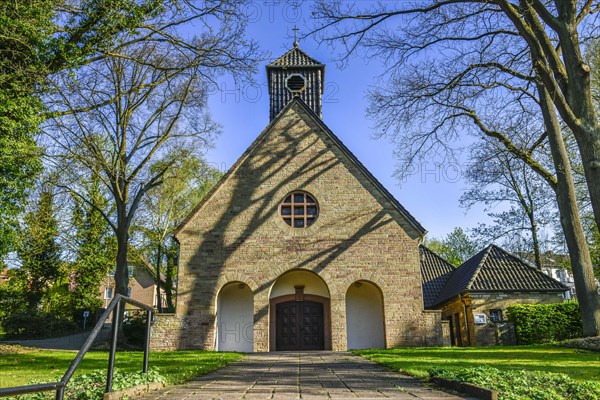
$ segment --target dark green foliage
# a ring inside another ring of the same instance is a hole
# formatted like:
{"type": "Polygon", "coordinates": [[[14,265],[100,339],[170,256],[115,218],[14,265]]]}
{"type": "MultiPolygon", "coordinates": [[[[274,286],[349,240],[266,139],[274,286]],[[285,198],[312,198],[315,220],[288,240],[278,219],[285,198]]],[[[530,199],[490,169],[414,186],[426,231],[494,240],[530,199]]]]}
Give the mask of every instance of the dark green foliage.
{"type": "Polygon", "coordinates": [[[452,264],[458,267],[477,252],[477,243],[469,238],[461,228],[457,227],[443,239],[441,240],[434,238],[425,241],[426,246],[452,264]]]}
{"type": "Polygon", "coordinates": [[[24,207],[27,197],[27,191],[33,186],[35,179],[41,168],[39,152],[33,136],[37,133],[42,107],[41,103],[32,93],[44,74],[43,49],[46,44],[53,14],[53,1],[0,1],[0,258],[12,250],[17,238],[15,233],[18,222],[17,217],[24,207]]]}
{"type": "Polygon", "coordinates": [[[106,210],[108,202],[100,190],[100,184],[97,177],[92,177],[85,193],[86,201],[77,196],[73,197],[74,204],[72,221],[75,232],[74,237],[71,239],[76,247],[76,259],[69,267],[69,290],[71,294],[70,310],[76,315],[80,315],[82,310],[94,311],[102,305],[98,297],[99,287],[102,280],[114,266],[114,262],[116,255],[116,243],[110,227],[102,215],[101,210],[106,210]]]}
{"type": "Polygon", "coordinates": [[[2,326],[6,333],[6,339],[18,338],[21,339],[34,339],[60,336],[77,331],[77,326],[70,320],[56,316],[56,315],[35,310],[27,310],[29,311],[13,313],[2,320],[2,326]]]}
{"type": "Polygon", "coordinates": [[[498,391],[500,400],[594,400],[600,398],[600,383],[595,381],[576,381],[565,374],[537,371],[515,370],[501,370],[490,367],[477,367],[451,370],[439,368],[434,368],[429,371],[430,376],[461,382],[465,382],[489,389],[498,391]]]}
{"type": "Polygon", "coordinates": [[[28,309],[36,310],[40,304],[43,296],[58,279],[61,273],[60,249],[57,242],[58,232],[58,223],[54,211],[54,195],[49,189],[45,188],[40,195],[36,209],[25,216],[25,228],[21,234],[21,238],[18,253],[22,263],[21,268],[27,279],[27,290],[26,294],[28,309]]]}
{"type": "MultiPolygon", "coordinates": [[[[76,376],[67,386],[64,395],[65,400],[93,400],[102,399],[105,392],[106,386],[107,373],[106,369],[98,370],[82,375],[76,376]]],[[[150,368],[147,374],[140,372],[125,372],[115,369],[113,377],[113,390],[115,391],[156,382],[165,383],[165,378],[155,369],[150,368]]],[[[51,392],[45,392],[36,394],[25,395],[9,398],[7,400],[51,400],[55,398],[55,393],[51,392]]],[[[44,383],[45,381],[35,380],[28,383],[33,384],[44,383]]],[[[55,381],[61,380],[61,377],[56,377],[55,381]]]]}
{"type": "Polygon", "coordinates": [[[573,301],[566,303],[525,305],[515,305],[508,308],[508,318],[515,323],[515,331],[518,344],[550,343],[567,339],[581,337],[583,333],[582,323],[579,311],[579,305],[573,301]]]}
{"type": "Polygon", "coordinates": [[[146,332],[146,313],[144,312],[130,311],[128,316],[125,319],[123,325],[123,330],[126,340],[127,345],[139,348],[143,348],[145,344],[146,332]]]}
{"type": "Polygon", "coordinates": [[[27,299],[26,295],[27,291],[27,281],[25,275],[21,269],[13,269],[8,272],[9,279],[0,285],[0,326],[5,318],[14,313],[27,311],[27,299]]]}

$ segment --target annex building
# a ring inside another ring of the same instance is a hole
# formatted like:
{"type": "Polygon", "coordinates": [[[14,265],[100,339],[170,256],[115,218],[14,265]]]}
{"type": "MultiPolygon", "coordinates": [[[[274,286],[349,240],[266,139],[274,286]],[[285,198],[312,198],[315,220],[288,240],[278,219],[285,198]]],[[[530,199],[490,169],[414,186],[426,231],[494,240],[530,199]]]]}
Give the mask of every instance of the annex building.
{"type": "Polygon", "coordinates": [[[336,350],[401,346],[443,345],[442,311],[424,309],[420,269],[419,244],[426,231],[358,160],[323,122],[321,109],[326,67],[309,56],[295,44],[294,48],[267,66],[270,101],[270,123],[205,198],[178,228],[175,236],[180,245],[177,304],[176,314],[159,316],[153,331],[153,346],[158,348],[201,349],[233,351],[336,350]]]}

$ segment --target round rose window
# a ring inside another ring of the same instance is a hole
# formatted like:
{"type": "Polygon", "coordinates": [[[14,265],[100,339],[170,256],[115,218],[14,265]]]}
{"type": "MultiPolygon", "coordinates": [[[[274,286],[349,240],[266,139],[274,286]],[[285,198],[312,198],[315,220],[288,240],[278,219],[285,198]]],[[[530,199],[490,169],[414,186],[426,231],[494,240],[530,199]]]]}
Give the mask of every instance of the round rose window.
{"type": "Polygon", "coordinates": [[[305,192],[297,191],[286,196],[280,206],[280,214],[285,222],[289,225],[296,228],[302,228],[310,226],[318,218],[318,206],[313,196],[305,192]]]}

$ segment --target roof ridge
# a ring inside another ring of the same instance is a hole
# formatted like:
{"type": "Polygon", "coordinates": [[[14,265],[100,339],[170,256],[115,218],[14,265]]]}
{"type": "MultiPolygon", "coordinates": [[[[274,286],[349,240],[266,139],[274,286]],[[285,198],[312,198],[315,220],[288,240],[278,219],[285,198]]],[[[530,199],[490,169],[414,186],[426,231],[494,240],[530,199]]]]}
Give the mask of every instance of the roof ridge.
{"type": "Polygon", "coordinates": [[[562,283],[551,276],[538,269],[538,268],[533,265],[528,261],[494,244],[492,244],[495,248],[505,254],[519,262],[520,262],[524,265],[532,270],[537,274],[549,279],[550,279],[563,285],[562,283]]]}
{"type": "Polygon", "coordinates": [[[484,252],[484,253],[481,259],[471,277],[471,278],[466,286],[466,290],[470,290],[472,285],[479,274],[480,270],[481,272],[482,267],[487,259],[490,252],[492,248],[493,244],[490,244],[479,253],[484,252]]]}

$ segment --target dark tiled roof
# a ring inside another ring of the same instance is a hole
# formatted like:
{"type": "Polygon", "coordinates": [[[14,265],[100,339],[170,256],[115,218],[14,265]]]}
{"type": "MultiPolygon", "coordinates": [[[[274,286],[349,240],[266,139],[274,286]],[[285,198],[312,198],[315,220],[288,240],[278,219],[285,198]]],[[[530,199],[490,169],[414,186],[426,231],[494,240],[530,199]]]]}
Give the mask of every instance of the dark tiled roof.
{"type": "Polygon", "coordinates": [[[455,268],[455,267],[434,252],[422,245],[420,245],[420,264],[422,281],[424,305],[426,309],[427,309],[435,305],[438,297],[455,268]]]}
{"type": "Polygon", "coordinates": [[[324,65],[311,57],[297,47],[295,47],[271,63],[266,66],[269,67],[294,67],[301,66],[305,67],[308,66],[323,67],[324,65]]]}
{"type": "Polygon", "coordinates": [[[438,298],[435,304],[439,304],[457,295],[468,291],[472,292],[533,291],[541,291],[562,292],[569,289],[559,282],[543,273],[521,259],[494,245],[490,245],[457,268],[452,274],[438,298]]]}

